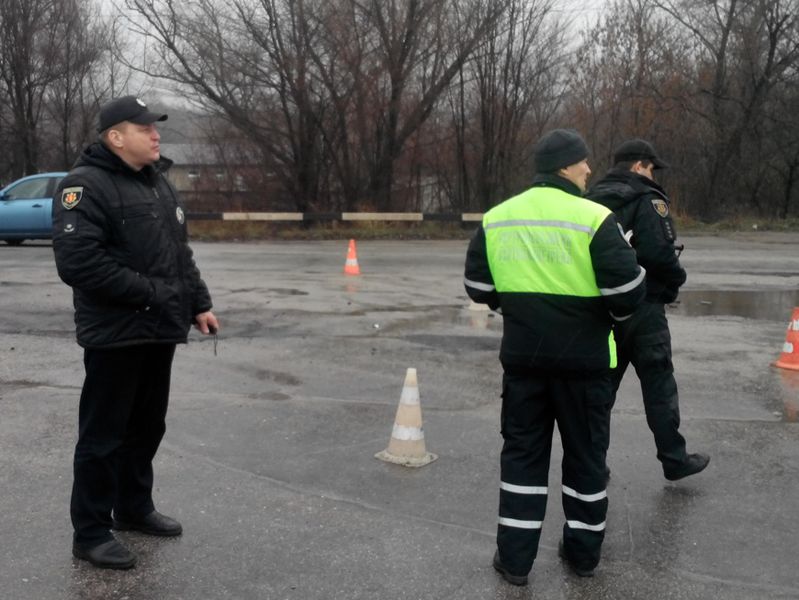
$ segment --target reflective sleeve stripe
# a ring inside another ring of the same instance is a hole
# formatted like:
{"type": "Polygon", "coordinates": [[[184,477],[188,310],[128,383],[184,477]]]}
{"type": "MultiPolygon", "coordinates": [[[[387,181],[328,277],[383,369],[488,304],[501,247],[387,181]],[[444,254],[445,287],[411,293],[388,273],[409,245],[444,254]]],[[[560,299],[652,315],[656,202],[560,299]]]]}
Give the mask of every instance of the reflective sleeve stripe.
{"type": "Polygon", "coordinates": [[[548,492],[548,486],[523,486],[511,484],[504,482],[500,482],[500,489],[510,492],[518,494],[532,495],[535,494],[546,495],[548,492]]]}
{"type": "Polygon", "coordinates": [[[506,227],[551,227],[574,230],[588,234],[592,237],[596,234],[596,230],[588,226],[576,223],[566,221],[546,220],[507,220],[490,223],[484,226],[485,229],[501,228],[506,227]]]}
{"type": "Polygon", "coordinates": [[[644,279],[646,275],[646,270],[642,267],[639,266],[639,273],[635,279],[621,286],[614,288],[600,288],[601,295],[606,296],[621,294],[636,288],[644,279]]]}
{"type": "Polygon", "coordinates": [[[607,498],[607,494],[606,490],[597,493],[591,494],[582,494],[571,488],[564,485],[562,488],[563,494],[577,499],[582,501],[589,502],[593,502],[601,500],[607,498]]]}
{"type": "Polygon", "coordinates": [[[616,321],[619,322],[625,321],[631,318],[632,314],[627,315],[622,317],[620,317],[616,315],[611,311],[609,311],[610,316],[616,321]]]}
{"type": "Polygon", "coordinates": [[[583,522],[571,520],[567,520],[567,524],[570,528],[574,529],[578,529],[592,531],[596,532],[605,530],[606,522],[603,522],[597,525],[591,525],[583,522]]]}
{"type": "Polygon", "coordinates": [[[490,292],[495,290],[495,286],[491,284],[488,284],[474,281],[464,278],[464,284],[469,287],[479,290],[479,291],[490,292]]]}
{"type": "Polygon", "coordinates": [[[498,521],[500,525],[517,528],[526,529],[541,529],[542,525],[542,521],[534,521],[520,520],[509,518],[503,517],[499,517],[498,521]]]}

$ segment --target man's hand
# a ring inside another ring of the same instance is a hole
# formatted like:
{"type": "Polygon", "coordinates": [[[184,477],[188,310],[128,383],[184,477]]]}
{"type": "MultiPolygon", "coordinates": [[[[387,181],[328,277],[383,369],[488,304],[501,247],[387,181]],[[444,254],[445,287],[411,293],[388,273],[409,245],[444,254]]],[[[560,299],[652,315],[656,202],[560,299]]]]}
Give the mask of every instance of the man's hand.
{"type": "Polygon", "coordinates": [[[194,326],[202,333],[206,335],[218,333],[219,329],[219,323],[214,314],[210,311],[206,311],[195,316],[195,321],[194,326]]]}

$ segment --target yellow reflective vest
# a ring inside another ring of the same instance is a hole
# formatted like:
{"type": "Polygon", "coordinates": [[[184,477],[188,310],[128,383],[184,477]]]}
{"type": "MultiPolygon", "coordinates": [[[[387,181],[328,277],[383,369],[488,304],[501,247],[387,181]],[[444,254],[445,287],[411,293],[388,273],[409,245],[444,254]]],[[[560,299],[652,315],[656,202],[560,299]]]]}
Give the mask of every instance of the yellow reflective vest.
{"type": "Polygon", "coordinates": [[[504,364],[574,371],[599,370],[615,367],[616,355],[611,329],[614,318],[626,318],[644,295],[644,274],[637,264],[634,252],[623,238],[610,209],[575,195],[577,188],[554,175],[537,185],[489,210],[470,245],[466,266],[466,290],[475,302],[484,302],[503,312],[504,324],[501,358],[504,364]]]}

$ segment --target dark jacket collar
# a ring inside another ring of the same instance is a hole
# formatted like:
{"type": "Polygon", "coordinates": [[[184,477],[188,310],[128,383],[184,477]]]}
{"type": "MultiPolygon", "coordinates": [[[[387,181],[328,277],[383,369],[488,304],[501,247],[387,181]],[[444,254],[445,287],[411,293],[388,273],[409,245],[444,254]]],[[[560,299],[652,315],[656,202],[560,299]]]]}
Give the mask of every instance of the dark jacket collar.
{"type": "Polygon", "coordinates": [[[152,179],[159,173],[165,172],[170,168],[173,163],[170,159],[163,157],[151,165],[148,165],[139,171],[134,170],[117,155],[110,150],[102,141],[98,141],[87,146],[77,160],[74,166],[93,166],[111,171],[118,171],[125,172],[135,177],[141,177],[147,179],[152,179]]]}
{"type": "Polygon", "coordinates": [[[611,168],[603,179],[602,182],[614,182],[626,184],[638,191],[648,188],[656,192],[665,197],[666,195],[662,187],[656,182],[649,178],[626,169],[611,168]]]}
{"type": "Polygon", "coordinates": [[[534,178],[532,183],[533,187],[555,187],[567,193],[578,197],[582,197],[582,192],[577,185],[576,185],[569,180],[553,173],[539,173],[534,178]]]}

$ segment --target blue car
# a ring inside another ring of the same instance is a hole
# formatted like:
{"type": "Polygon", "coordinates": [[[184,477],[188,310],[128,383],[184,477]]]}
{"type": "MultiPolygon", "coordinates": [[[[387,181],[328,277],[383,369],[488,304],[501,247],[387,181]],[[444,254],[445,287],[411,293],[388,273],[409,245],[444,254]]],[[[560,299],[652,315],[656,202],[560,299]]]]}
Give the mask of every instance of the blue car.
{"type": "Polygon", "coordinates": [[[20,245],[26,239],[51,239],[52,218],[51,214],[52,198],[60,181],[68,173],[64,172],[51,172],[27,176],[7,185],[0,190],[0,239],[11,245],[20,245]]]}

